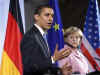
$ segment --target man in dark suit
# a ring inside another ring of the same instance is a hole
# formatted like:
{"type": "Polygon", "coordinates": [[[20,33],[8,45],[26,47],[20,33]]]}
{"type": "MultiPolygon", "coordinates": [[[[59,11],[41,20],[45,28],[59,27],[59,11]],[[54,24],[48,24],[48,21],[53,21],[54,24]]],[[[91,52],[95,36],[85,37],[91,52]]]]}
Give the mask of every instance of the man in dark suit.
{"type": "Polygon", "coordinates": [[[54,67],[53,63],[52,65],[53,61],[54,61],[58,60],[64,57],[69,55],[71,53],[67,51],[66,53],[66,50],[60,51],[57,50],[57,46],[55,50],[54,56],[51,56],[50,51],[48,47],[48,45],[46,41],[44,40],[43,36],[47,30],[51,28],[51,23],[52,25],[54,12],[53,10],[50,6],[46,5],[41,5],[37,7],[34,11],[34,17],[35,23],[31,29],[27,32],[26,33],[23,38],[21,42],[21,49],[23,64],[23,69],[24,75],[32,75],[37,72],[43,72],[48,69],[54,67]]]}

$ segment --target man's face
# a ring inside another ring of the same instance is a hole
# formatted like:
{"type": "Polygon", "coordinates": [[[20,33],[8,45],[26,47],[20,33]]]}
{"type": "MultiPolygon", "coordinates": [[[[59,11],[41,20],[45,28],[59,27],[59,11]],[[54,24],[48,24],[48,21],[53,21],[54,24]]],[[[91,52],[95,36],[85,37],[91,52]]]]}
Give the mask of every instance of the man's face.
{"type": "Polygon", "coordinates": [[[53,9],[49,8],[43,8],[41,11],[40,15],[37,15],[36,18],[36,24],[38,24],[42,29],[47,30],[51,28],[51,25],[53,21],[53,18],[54,14],[53,9]]]}

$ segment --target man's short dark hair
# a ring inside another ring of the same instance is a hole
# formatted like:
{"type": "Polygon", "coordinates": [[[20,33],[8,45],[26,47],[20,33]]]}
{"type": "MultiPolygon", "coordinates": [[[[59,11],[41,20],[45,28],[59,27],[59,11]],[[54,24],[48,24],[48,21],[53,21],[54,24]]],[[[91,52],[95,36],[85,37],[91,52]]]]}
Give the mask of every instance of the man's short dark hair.
{"type": "Polygon", "coordinates": [[[34,16],[36,14],[40,14],[42,9],[45,8],[52,8],[48,3],[44,3],[44,4],[37,5],[35,9],[34,10],[34,16]]]}

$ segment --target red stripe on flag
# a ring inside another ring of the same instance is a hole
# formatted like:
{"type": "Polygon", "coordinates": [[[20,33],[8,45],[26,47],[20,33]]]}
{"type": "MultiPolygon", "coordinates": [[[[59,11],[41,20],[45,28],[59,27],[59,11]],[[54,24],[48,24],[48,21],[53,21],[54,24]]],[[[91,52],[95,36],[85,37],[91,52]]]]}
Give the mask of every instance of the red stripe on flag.
{"type": "Polygon", "coordinates": [[[96,52],[100,58],[100,48],[98,48],[97,47],[96,52]]]}
{"type": "Polygon", "coordinates": [[[94,69],[96,69],[96,66],[99,67],[95,60],[94,59],[85,47],[83,43],[81,45],[81,49],[83,53],[87,58],[91,64],[94,69]]]}
{"type": "Polygon", "coordinates": [[[6,51],[8,55],[16,66],[21,74],[22,75],[22,62],[20,50],[20,43],[22,36],[22,35],[19,28],[17,23],[16,22],[16,21],[10,12],[9,11],[8,20],[7,29],[6,33],[6,37],[4,46],[4,50],[6,51]]]}

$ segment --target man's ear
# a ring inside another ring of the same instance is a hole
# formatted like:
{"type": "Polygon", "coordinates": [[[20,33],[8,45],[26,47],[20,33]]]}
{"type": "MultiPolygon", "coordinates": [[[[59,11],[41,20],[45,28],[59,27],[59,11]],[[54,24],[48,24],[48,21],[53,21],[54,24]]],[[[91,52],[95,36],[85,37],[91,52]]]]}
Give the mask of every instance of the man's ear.
{"type": "Polygon", "coordinates": [[[35,20],[38,20],[39,19],[39,15],[37,14],[35,14],[34,17],[35,20]]]}

